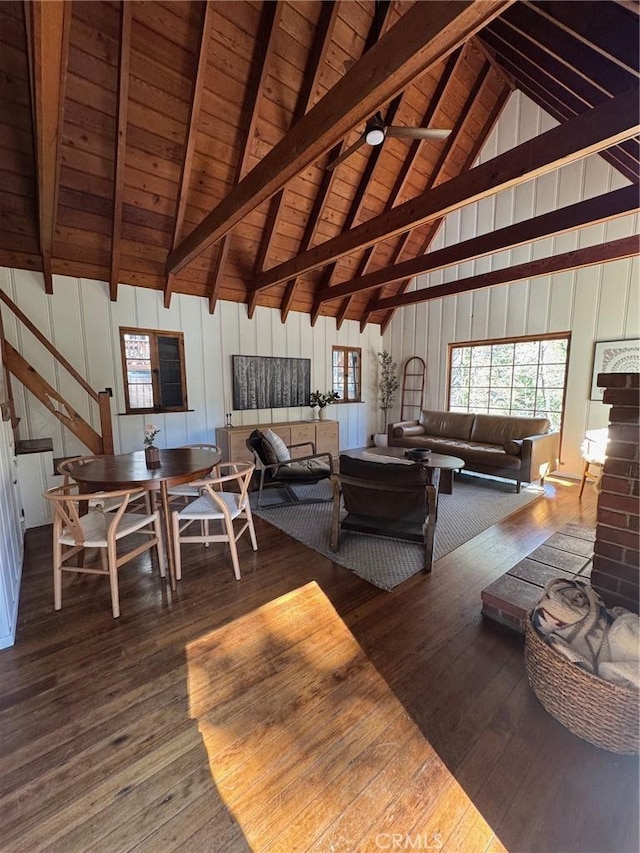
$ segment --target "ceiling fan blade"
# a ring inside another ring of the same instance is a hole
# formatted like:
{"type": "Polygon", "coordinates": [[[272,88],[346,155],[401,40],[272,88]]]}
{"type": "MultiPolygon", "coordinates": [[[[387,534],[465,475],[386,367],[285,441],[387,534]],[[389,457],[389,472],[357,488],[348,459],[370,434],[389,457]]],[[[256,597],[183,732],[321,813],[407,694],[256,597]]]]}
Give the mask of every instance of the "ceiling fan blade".
{"type": "Polygon", "coordinates": [[[327,170],[332,170],[335,168],[365,143],[366,139],[364,133],[356,142],[345,150],[337,157],[326,166],[327,170]]]}
{"type": "Polygon", "coordinates": [[[452,130],[446,129],[429,128],[417,127],[413,128],[404,126],[389,126],[386,131],[387,137],[419,139],[429,139],[442,140],[447,138],[450,134],[452,130]]]}

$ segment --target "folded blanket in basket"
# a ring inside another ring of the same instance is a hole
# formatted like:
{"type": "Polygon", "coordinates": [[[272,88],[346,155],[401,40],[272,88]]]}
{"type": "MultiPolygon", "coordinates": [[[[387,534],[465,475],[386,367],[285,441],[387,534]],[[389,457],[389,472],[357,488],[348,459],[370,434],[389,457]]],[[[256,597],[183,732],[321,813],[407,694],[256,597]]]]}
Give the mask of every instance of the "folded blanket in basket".
{"type": "Polygon", "coordinates": [[[532,622],[537,631],[561,654],[588,671],[618,684],[640,686],[640,617],[621,608],[614,608],[609,612],[600,597],[590,586],[575,580],[555,579],[546,584],[544,594],[533,611],[532,622]]]}

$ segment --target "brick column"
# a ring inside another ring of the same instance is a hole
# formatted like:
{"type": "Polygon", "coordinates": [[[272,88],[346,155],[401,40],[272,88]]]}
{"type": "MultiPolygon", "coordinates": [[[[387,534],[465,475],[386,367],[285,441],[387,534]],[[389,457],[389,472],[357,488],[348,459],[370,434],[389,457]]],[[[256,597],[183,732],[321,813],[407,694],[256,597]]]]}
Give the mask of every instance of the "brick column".
{"type": "Polygon", "coordinates": [[[640,373],[598,374],[598,386],[605,388],[603,402],[612,406],[609,418],[609,440],[598,502],[596,536],[591,583],[609,607],[619,605],[639,613],[640,585],[639,524],[640,518],[639,462],[640,410],[640,373]]]}

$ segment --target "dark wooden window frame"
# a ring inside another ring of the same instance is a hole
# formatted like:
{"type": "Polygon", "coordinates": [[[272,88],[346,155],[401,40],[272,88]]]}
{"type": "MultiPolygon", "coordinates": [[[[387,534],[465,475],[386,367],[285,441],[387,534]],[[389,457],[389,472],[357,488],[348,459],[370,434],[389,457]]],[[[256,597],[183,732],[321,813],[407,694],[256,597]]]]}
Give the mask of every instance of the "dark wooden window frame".
{"type": "Polygon", "coordinates": [[[138,414],[179,412],[188,411],[188,406],[183,332],[169,331],[131,327],[120,327],[119,329],[125,400],[125,414],[138,414]],[[127,374],[127,363],[124,338],[125,334],[149,336],[150,344],[152,387],[154,405],[149,408],[138,408],[130,406],[129,385],[127,374]],[[180,377],[182,393],[183,405],[175,407],[161,406],[160,361],[158,350],[158,341],[159,337],[177,338],[180,364],[180,377]]]}
{"type": "Polygon", "coordinates": [[[446,410],[450,410],[452,362],[453,350],[456,348],[495,345],[557,339],[563,338],[567,340],[567,354],[565,375],[559,431],[562,441],[566,403],[567,385],[571,345],[571,331],[565,331],[522,336],[512,336],[501,338],[455,342],[448,343],[447,392],[446,410]]]}
{"type": "Polygon", "coordinates": [[[348,389],[349,367],[350,363],[349,354],[356,351],[358,355],[358,373],[357,380],[358,396],[351,398],[340,398],[335,404],[346,403],[362,402],[362,347],[332,345],[331,364],[332,379],[333,378],[334,362],[334,353],[338,351],[344,353],[345,366],[344,386],[345,390],[348,389]]]}

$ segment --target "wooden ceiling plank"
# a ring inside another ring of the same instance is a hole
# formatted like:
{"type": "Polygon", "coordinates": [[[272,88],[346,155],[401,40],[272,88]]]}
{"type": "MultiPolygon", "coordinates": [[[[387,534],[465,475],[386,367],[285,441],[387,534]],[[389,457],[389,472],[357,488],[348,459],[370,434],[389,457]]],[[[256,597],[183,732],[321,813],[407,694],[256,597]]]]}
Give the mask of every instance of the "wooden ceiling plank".
{"type": "MultiPolygon", "coordinates": [[[[429,126],[447,98],[452,83],[455,79],[464,58],[465,45],[449,57],[422,120],[421,125],[425,127],[429,126]]],[[[397,177],[386,205],[385,210],[393,208],[401,197],[406,188],[409,177],[423,149],[424,140],[414,140],[411,145],[407,157],[404,162],[397,177]]],[[[358,269],[359,276],[364,275],[372,261],[375,250],[375,245],[367,249],[358,269]]],[[[350,307],[352,299],[349,295],[340,308],[337,315],[337,327],[340,328],[350,307]]],[[[313,309],[319,313],[322,302],[321,295],[330,288],[326,287],[318,292],[313,309]]],[[[454,130],[447,141],[447,145],[454,134],[454,130]]]]}
{"type": "Polygon", "coordinates": [[[627,20],[626,13],[614,5],[607,3],[582,3],[578,12],[574,4],[552,0],[545,0],[544,4],[534,3],[524,0],[525,5],[532,9],[546,20],[600,55],[619,66],[634,76],[638,77],[638,59],[640,52],[639,31],[636,23],[627,20]],[[621,22],[619,26],[613,25],[612,16],[619,17],[621,22]]]}
{"type": "Polygon", "coordinates": [[[497,52],[502,53],[502,48],[508,48],[512,52],[527,61],[538,73],[546,75],[557,82],[557,84],[583,102],[589,108],[596,106],[606,100],[608,96],[603,90],[580,74],[567,64],[556,59],[554,55],[540,47],[537,43],[523,36],[516,30],[509,27],[503,20],[497,20],[484,30],[478,40],[486,43],[497,52]]]}
{"type": "Polygon", "coordinates": [[[618,96],[562,125],[554,128],[455,178],[370,220],[363,224],[263,273],[257,284],[261,287],[283,281],[329,263],[345,255],[445,215],[466,205],[547,173],[636,135],[640,129],[640,123],[637,113],[638,89],[618,96]]]}
{"type": "Polygon", "coordinates": [[[442,269],[542,239],[552,237],[577,229],[599,224],[620,216],[640,211],[640,201],[636,186],[627,186],[604,195],[594,197],[506,227],[452,245],[426,255],[416,257],[372,273],[366,276],[335,287],[340,293],[332,294],[330,298],[339,298],[349,292],[358,293],[430,272],[442,269]]]}
{"type": "MultiPolygon", "coordinates": [[[[171,248],[176,249],[182,230],[190,185],[197,131],[200,114],[211,34],[212,23],[214,18],[214,3],[205,2],[198,52],[198,59],[193,84],[181,170],[176,211],[171,248]]],[[[164,307],[169,308],[173,291],[175,287],[175,275],[168,272],[164,293],[164,307]]]]}
{"type": "Polygon", "coordinates": [[[382,299],[378,302],[378,309],[394,308],[416,304],[440,298],[516,281],[530,279],[628,258],[640,255],[640,235],[627,237],[600,244],[530,261],[510,267],[496,270],[448,283],[382,299]]]}
{"type": "MultiPolygon", "coordinates": [[[[360,179],[343,225],[344,232],[349,230],[358,222],[375,169],[383,149],[382,144],[372,148],[366,165],[360,179]]],[[[385,127],[393,124],[402,100],[401,94],[392,101],[387,110],[384,120],[385,127]]],[[[329,288],[331,278],[335,270],[336,264],[332,263],[326,268],[317,289],[322,290],[329,288]]],[[[314,326],[319,315],[320,307],[314,304],[311,314],[311,325],[314,326]]],[[[283,321],[287,318],[285,314],[283,321]]]]}
{"type": "Polygon", "coordinates": [[[603,59],[597,54],[585,49],[583,45],[567,36],[560,29],[549,27],[541,17],[522,3],[518,3],[511,7],[500,19],[523,37],[531,41],[544,51],[610,96],[624,91],[634,85],[634,76],[614,64],[603,59]]]}
{"type": "Polygon", "coordinates": [[[122,219],[127,128],[128,96],[130,69],[132,14],[132,4],[124,0],[121,4],[121,29],[119,53],[118,82],[118,108],[115,143],[112,242],[109,288],[110,299],[116,302],[120,269],[120,246],[122,219]]]}
{"type": "MultiPolygon", "coordinates": [[[[253,61],[254,69],[260,68],[258,72],[254,70],[246,94],[243,111],[251,117],[243,137],[243,142],[233,184],[238,185],[248,171],[248,164],[259,115],[259,105],[264,93],[269,69],[274,52],[277,34],[284,7],[284,3],[265,3],[262,10],[262,18],[258,34],[256,54],[253,61]]],[[[209,298],[209,312],[214,313],[221,286],[231,236],[228,232],[221,240],[216,265],[212,279],[209,298]]]]}
{"type": "Polygon", "coordinates": [[[411,7],[394,27],[390,29],[282,139],[169,256],[168,271],[176,273],[211,244],[216,243],[250,212],[273,195],[302,170],[320,157],[383,104],[402,91],[419,75],[446,58],[449,54],[510,5],[510,0],[486,0],[482,3],[465,3],[441,0],[430,4],[428,17],[419,2],[411,7]]]}
{"type": "Polygon", "coordinates": [[[42,260],[42,267],[46,294],[53,294],[52,269],[52,251],[58,201],[61,155],[61,134],[66,84],[71,16],[71,3],[64,0],[51,0],[51,2],[24,2],[24,8],[32,99],[32,111],[38,185],[39,244],[42,260]]]}
{"type": "MultiPolygon", "coordinates": [[[[320,189],[298,251],[306,251],[310,246],[321,223],[324,205],[333,185],[333,180],[340,174],[335,170],[330,170],[331,180],[326,181],[326,171],[326,166],[320,189]]],[[[386,29],[390,19],[391,3],[387,1],[383,2],[376,2],[374,6],[374,14],[363,49],[363,55],[375,44],[386,29]]],[[[281,315],[281,322],[285,323],[291,309],[296,292],[298,281],[297,277],[287,282],[280,307],[281,315]]],[[[334,146],[327,159],[327,163],[334,162],[346,153],[347,136],[338,145],[334,146]]],[[[379,155],[374,152],[368,162],[360,186],[365,179],[368,185],[369,178],[378,159],[379,155]]],[[[250,305],[255,304],[260,290],[254,287],[250,300],[250,305]]],[[[390,115],[394,116],[400,101],[398,96],[395,108],[390,107],[390,115]]],[[[317,317],[311,314],[311,326],[315,325],[317,317]]],[[[360,193],[360,200],[357,204],[359,209],[364,193],[360,193]]],[[[356,190],[356,200],[360,191],[356,190]]]]}
{"type": "MultiPolygon", "coordinates": [[[[505,86],[496,101],[487,119],[484,124],[481,132],[477,137],[465,163],[464,169],[469,169],[475,161],[483,146],[496,124],[511,94],[511,89],[505,86]]],[[[427,253],[444,221],[444,217],[433,223],[420,248],[418,255],[423,255],[427,253]]],[[[396,309],[392,308],[387,311],[381,323],[381,334],[385,332],[393,317],[396,309]]],[[[401,282],[398,288],[398,293],[404,293],[413,279],[409,278],[401,282]]],[[[382,289],[378,292],[382,294],[382,289]]]]}
{"type": "MultiPolygon", "coordinates": [[[[483,89],[489,78],[491,66],[487,61],[481,71],[461,110],[453,130],[430,178],[426,190],[430,190],[440,182],[448,163],[460,139],[466,131],[466,126],[475,112],[476,103],[480,100],[483,89]]],[[[484,126],[483,131],[478,135],[461,171],[462,174],[471,167],[494,122],[484,126]]],[[[413,232],[407,231],[400,239],[392,256],[390,267],[403,258],[413,232]]],[[[419,256],[425,255],[445,218],[441,217],[433,223],[428,232],[419,252],[419,256]]],[[[382,286],[371,296],[361,319],[361,328],[364,328],[382,291],[382,286]]],[[[512,88],[505,86],[505,92],[510,92],[512,88]]]]}
{"type": "MultiPolygon", "coordinates": [[[[322,4],[318,28],[307,66],[301,91],[298,98],[291,124],[291,127],[306,114],[312,102],[325,63],[341,8],[341,2],[331,2],[331,0],[325,0],[322,4]]],[[[284,187],[271,199],[267,219],[260,243],[254,268],[256,277],[262,272],[267,263],[274,236],[277,232],[285,199],[285,189],[284,187]]],[[[249,316],[252,317],[256,307],[258,293],[249,293],[249,316]]]]}
{"type": "MultiPolygon", "coordinates": [[[[541,71],[536,77],[535,71],[527,71],[530,66],[523,57],[510,58],[506,50],[501,55],[501,60],[516,77],[523,92],[561,124],[585,111],[581,104],[574,95],[562,95],[551,91],[555,82],[541,71]]],[[[634,144],[632,139],[621,144],[599,152],[602,157],[632,182],[639,182],[639,161],[627,147],[634,144]]]]}

